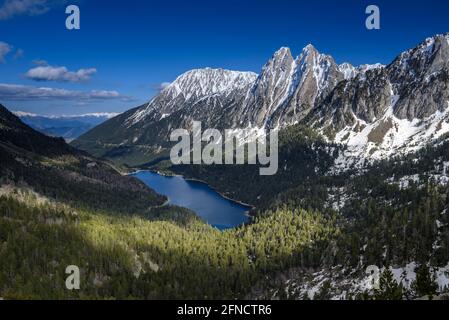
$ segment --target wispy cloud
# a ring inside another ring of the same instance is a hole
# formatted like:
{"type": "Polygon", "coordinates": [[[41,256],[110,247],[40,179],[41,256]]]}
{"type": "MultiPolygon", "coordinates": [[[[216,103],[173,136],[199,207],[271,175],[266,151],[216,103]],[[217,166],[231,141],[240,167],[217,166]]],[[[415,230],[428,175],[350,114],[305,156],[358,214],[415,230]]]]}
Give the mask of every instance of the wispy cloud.
{"type": "MultiPolygon", "coordinates": [[[[28,71],[25,75],[27,78],[36,81],[46,81],[69,82],[79,82],[86,81],[90,80],[91,76],[97,73],[97,71],[95,68],[81,69],[77,71],[69,71],[65,66],[59,67],[47,65],[41,65],[28,71]]],[[[42,61],[39,63],[43,63],[42,61]]]]}
{"type": "Polygon", "coordinates": [[[16,16],[24,15],[33,16],[43,14],[49,11],[51,6],[55,2],[50,0],[6,0],[0,8],[0,20],[5,20],[10,19],[16,16]]]}
{"type": "Polygon", "coordinates": [[[161,92],[171,84],[170,82],[164,82],[160,83],[151,85],[151,88],[159,93],[161,92]]]}
{"type": "Polygon", "coordinates": [[[118,91],[97,90],[87,91],[76,91],[64,89],[44,87],[39,87],[11,84],[0,84],[0,99],[8,101],[24,101],[47,100],[64,100],[84,102],[91,102],[107,100],[115,100],[130,101],[131,97],[123,96],[118,91]]]}
{"type": "Polygon", "coordinates": [[[6,64],[6,57],[7,55],[15,50],[13,57],[16,60],[22,58],[24,55],[24,50],[20,49],[21,48],[15,49],[14,46],[9,44],[5,42],[0,41],[0,63],[4,64],[5,62],[6,64]]]}
{"type": "Polygon", "coordinates": [[[109,99],[120,98],[120,94],[116,91],[97,90],[93,90],[89,93],[89,97],[91,98],[100,99],[109,99]]]}
{"type": "Polygon", "coordinates": [[[32,61],[35,65],[40,66],[47,66],[49,65],[47,61],[42,59],[37,59],[32,61]]]}
{"type": "Polygon", "coordinates": [[[5,58],[8,53],[10,53],[13,48],[12,46],[7,43],[3,42],[0,41],[0,63],[4,63],[6,62],[5,58]]]}
{"type": "Polygon", "coordinates": [[[14,54],[14,58],[15,60],[23,58],[25,53],[24,50],[19,48],[19,50],[18,48],[14,54]]]}

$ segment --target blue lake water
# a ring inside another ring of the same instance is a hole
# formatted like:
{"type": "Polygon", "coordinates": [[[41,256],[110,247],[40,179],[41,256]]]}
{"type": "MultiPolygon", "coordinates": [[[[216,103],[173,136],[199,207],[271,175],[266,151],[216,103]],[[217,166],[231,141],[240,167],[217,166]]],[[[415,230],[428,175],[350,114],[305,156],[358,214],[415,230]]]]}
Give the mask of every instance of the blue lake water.
{"type": "Polygon", "coordinates": [[[209,224],[221,230],[223,230],[237,227],[250,220],[247,213],[251,208],[225,198],[207,185],[200,182],[186,180],[182,177],[177,176],[173,177],[164,176],[150,171],[142,171],[132,174],[158,193],[167,196],[170,204],[190,209],[196,213],[200,218],[209,224]]]}

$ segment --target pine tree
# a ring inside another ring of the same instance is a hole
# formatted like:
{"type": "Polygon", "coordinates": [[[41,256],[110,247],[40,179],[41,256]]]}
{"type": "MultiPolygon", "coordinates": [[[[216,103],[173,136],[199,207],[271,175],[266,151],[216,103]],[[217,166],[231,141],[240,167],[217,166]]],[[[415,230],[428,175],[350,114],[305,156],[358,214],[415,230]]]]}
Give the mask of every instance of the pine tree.
{"type": "Polygon", "coordinates": [[[426,264],[422,264],[416,271],[416,281],[412,284],[412,288],[413,288],[417,296],[421,297],[428,296],[432,300],[434,295],[435,295],[438,288],[437,284],[436,284],[434,275],[432,275],[429,268],[426,264]]]}
{"type": "Polygon", "coordinates": [[[380,277],[379,289],[375,290],[375,300],[403,300],[403,288],[401,284],[398,284],[394,278],[392,271],[387,267],[380,277]]]}

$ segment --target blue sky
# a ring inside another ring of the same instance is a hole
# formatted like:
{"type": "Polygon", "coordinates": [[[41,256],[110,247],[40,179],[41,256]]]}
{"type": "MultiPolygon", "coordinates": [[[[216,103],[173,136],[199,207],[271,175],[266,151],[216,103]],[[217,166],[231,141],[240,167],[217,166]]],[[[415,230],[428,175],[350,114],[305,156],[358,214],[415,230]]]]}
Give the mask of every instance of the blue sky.
{"type": "Polygon", "coordinates": [[[355,65],[380,62],[387,64],[399,53],[418,44],[427,37],[439,33],[449,32],[449,2],[440,0],[413,1],[353,0],[304,1],[296,0],[182,0],[159,1],[129,0],[125,1],[89,0],[7,0],[0,2],[0,102],[11,109],[43,114],[80,114],[94,112],[121,112],[144,103],[156,93],[161,83],[173,81],[178,75],[193,68],[218,67],[236,70],[260,72],[261,68],[277,49],[288,45],[296,56],[306,44],[313,43],[320,52],[331,54],[338,63],[349,62],[355,65]],[[365,8],[372,3],[381,8],[381,31],[368,31],[365,27],[365,8]],[[81,30],[70,31],[65,28],[65,7],[70,4],[77,4],[81,12],[81,30]],[[37,67],[58,72],[53,78],[44,78],[37,67]]]}

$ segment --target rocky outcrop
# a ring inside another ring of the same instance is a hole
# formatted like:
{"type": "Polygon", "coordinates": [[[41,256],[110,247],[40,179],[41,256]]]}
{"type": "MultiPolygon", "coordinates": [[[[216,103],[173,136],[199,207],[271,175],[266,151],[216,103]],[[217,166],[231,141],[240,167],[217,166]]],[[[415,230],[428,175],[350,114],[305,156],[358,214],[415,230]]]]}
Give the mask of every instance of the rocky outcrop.
{"type": "Polygon", "coordinates": [[[377,148],[383,149],[382,155],[394,153],[395,148],[401,148],[410,144],[423,146],[449,131],[447,112],[449,107],[449,35],[438,35],[426,40],[416,47],[401,54],[388,66],[378,64],[355,67],[347,63],[338,65],[331,56],[319,53],[315,47],[307,45],[296,59],[289,49],[284,47],[277,51],[265,65],[260,74],[214,69],[193,70],[183,74],[146,105],[130,111],[91,131],[75,142],[76,146],[91,151],[105,150],[104,156],[113,157],[117,150],[133,153],[137,148],[144,159],[148,155],[162,154],[170,145],[169,138],[171,130],[178,128],[190,128],[192,121],[200,121],[209,128],[268,128],[283,127],[298,123],[313,127],[327,136],[329,140],[345,144],[363,145],[364,155],[377,155],[370,143],[375,142],[377,148]]]}

